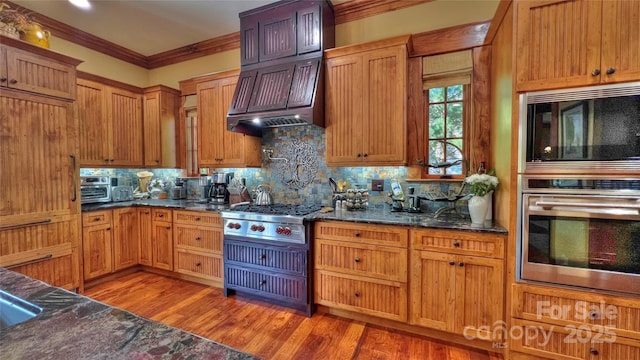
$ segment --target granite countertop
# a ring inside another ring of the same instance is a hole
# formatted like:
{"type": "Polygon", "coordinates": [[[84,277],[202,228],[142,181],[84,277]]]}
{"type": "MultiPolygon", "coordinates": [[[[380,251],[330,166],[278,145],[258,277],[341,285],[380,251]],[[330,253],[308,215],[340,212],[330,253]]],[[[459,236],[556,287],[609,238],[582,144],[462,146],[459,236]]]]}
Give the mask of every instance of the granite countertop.
{"type": "MultiPolygon", "coordinates": [[[[472,226],[469,219],[453,213],[446,213],[434,219],[433,214],[425,213],[391,212],[387,203],[379,206],[355,211],[343,210],[333,211],[326,213],[316,212],[305,217],[308,221],[323,220],[334,220],[378,224],[384,224],[431,228],[439,228],[474,231],[501,233],[507,233],[506,229],[495,224],[487,227],[478,227],[472,226]]],[[[200,211],[221,211],[229,209],[229,205],[217,205],[202,203],[192,200],[149,199],[124,202],[88,204],[82,205],[82,212],[110,209],[121,207],[138,206],[148,206],[200,211]]]]}
{"type": "Polygon", "coordinates": [[[32,319],[0,331],[0,359],[143,359],[160,358],[183,359],[255,359],[255,357],[187,332],[132,314],[60,288],[52,287],[42,282],[0,267],[0,289],[10,293],[43,308],[42,312],[32,319]]]}

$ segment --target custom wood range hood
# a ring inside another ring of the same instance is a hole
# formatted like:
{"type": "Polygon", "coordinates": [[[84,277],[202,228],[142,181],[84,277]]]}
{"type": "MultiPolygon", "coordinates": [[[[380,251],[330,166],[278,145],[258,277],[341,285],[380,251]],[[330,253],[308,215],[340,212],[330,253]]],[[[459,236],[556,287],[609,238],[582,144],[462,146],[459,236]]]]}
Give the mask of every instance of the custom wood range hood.
{"type": "Polygon", "coordinates": [[[240,13],[241,31],[241,71],[227,118],[227,126],[229,130],[261,137],[263,128],[270,127],[310,124],[324,127],[324,83],[322,67],[323,50],[334,47],[334,12],[331,4],[326,0],[299,1],[295,0],[285,0],[240,13]]]}

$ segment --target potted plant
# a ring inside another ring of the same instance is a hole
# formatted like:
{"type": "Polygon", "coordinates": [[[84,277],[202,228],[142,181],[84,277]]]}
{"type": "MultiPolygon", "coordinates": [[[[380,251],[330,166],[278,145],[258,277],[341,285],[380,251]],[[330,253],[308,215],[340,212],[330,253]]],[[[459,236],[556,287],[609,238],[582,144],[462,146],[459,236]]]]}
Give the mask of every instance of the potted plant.
{"type": "Polygon", "coordinates": [[[18,38],[31,43],[37,45],[47,48],[49,47],[49,42],[50,32],[42,29],[42,26],[38,23],[34,21],[30,14],[18,9],[12,9],[10,5],[4,2],[0,3],[0,34],[17,39],[18,38]]]}
{"type": "Polygon", "coordinates": [[[485,219],[488,211],[493,191],[497,188],[499,181],[495,175],[495,171],[492,169],[489,173],[481,174],[474,174],[465,178],[464,182],[470,185],[470,192],[473,196],[468,201],[469,214],[470,214],[472,226],[484,226],[485,219]]]}

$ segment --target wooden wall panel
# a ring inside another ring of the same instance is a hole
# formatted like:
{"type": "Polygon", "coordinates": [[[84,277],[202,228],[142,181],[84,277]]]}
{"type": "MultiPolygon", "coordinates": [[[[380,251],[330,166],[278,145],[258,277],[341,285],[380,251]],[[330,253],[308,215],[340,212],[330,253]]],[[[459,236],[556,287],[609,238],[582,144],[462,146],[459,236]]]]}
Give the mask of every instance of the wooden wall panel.
{"type": "Polygon", "coordinates": [[[491,124],[491,82],[490,76],[491,62],[491,45],[482,46],[474,48],[472,52],[473,62],[472,86],[473,116],[471,131],[469,139],[471,147],[469,163],[469,170],[474,173],[479,168],[480,162],[485,161],[487,169],[492,169],[491,158],[491,124]]]}

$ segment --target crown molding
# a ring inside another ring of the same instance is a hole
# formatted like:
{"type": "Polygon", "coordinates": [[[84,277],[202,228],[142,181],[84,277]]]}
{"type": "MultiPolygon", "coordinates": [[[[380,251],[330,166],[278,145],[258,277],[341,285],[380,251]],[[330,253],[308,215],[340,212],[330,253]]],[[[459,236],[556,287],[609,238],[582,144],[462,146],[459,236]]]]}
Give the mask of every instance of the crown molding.
{"type": "Polygon", "coordinates": [[[412,35],[412,50],[409,55],[410,57],[419,56],[427,56],[468,49],[483,46],[491,21],[473,23],[455,26],[412,35]]]}
{"type": "MultiPolygon", "coordinates": [[[[240,44],[239,31],[160,53],[148,56],[143,55],[111,42],[65,24],[49,17],[32,11],[6,0],[12,8],[32,13],[34,18],[38,22],[54,36],[126,62],[148,69],[153,69],[239,48],[240,44]]],[[[354,0],[334,5],[335,20],[337,24],[343,23],[429,2],[434,0],[354,0]]],[[[469,25],[463,25],[461,29],[449,28],[444,30],[453,29],[456,33],[454,37],[458,41],[455,46],[460,46],[466,43],[476,43],[473,39],[466,41],[459,36],[470,36],[476,39],[479,35],[478,29],[469,29],[469,25]]],[[[426,49],[434,44],[425,44],[425,50],[414,49],[414,53],[422,51],[433,52],[426,49]]],[[[486,28],[481,33],[483,42],[486,34],[486,28]]],[[[436,33],[440,30],[417,35],[436,33]]],[[[447,40],[453,36],[444,36],[447,40]]]]}

